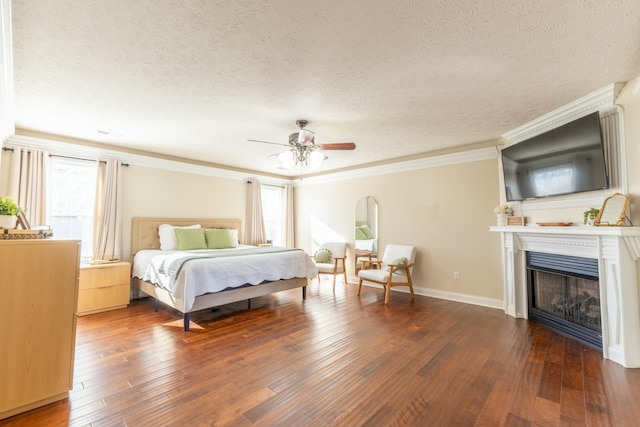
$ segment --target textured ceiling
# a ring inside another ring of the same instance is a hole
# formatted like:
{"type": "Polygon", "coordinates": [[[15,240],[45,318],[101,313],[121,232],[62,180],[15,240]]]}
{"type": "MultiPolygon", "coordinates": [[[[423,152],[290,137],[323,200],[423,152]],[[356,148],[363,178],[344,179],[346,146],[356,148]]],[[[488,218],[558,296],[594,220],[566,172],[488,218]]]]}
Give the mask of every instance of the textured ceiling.
{"type": "Polygon", "coordinates": [[[275,174],[296,175],[279,169],[277,159],[266,157],[281,150],[277,146],[248,142],[247,138],[286,143],[297,119],[308,119],[317,143],[353,141],[358,145],[354,152],[328,152],[322,172],[492,140],[512,129],[613,82],[624,82],[640,75],[640,0],[559,0],[499,1],[438,0],[434,1],[296,0],[189,1],[147,0],[12,0],[16,127],[275,174]],[[99,131],[110,131],[118,136],[103,135],[99,131]]]}

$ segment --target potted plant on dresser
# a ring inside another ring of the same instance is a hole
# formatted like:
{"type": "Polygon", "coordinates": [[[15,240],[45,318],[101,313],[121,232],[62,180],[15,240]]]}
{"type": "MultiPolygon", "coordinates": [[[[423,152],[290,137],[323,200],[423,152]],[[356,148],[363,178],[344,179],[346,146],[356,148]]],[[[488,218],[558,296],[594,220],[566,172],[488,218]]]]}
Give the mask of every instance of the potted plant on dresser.
{"type": "Polygon", "coordinates": [[[5,196],[6,197],[0,197],[0,228],[7,229],[11,229],[15,228],[16,224],[17,216],[23,213],[25,211],[19,207],[17,203],[9,197],[5,196]]]}

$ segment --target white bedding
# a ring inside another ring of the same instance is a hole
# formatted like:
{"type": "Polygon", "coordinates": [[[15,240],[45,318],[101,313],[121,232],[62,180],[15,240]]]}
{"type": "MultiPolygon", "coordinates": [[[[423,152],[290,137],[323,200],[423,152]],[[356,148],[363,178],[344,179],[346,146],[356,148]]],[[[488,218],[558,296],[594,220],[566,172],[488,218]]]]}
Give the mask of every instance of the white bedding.
{"type": "Polygon", "coordinates": [[[355,243],[355,249],[362,250],[367,250],[375,252],[377,252],[377,239],[367,239],[365,240],[356,240],[355,243]]]}
{"type": "MultiPolygon", "coordinates": [[[[200,259],[195,259],[185,263],[174,281],[169,275],[160,272],[156,266],[160,257],[166,257],[181,251],[142,250],[137,252],[134,258],[132,270],[132,276],[168,290],[179,300],[184,300],[185,311],[190,311],[197,296],[242,286],[247,284],[257,285],[265,281],[273,281],[290,279],[298,277],[311,279],[317,275],[317,269],[309,256],[303,251],[293,251],[200,259]]],[[[246,249],[252,246],[241,245],[236,249],[246,249]]]]}

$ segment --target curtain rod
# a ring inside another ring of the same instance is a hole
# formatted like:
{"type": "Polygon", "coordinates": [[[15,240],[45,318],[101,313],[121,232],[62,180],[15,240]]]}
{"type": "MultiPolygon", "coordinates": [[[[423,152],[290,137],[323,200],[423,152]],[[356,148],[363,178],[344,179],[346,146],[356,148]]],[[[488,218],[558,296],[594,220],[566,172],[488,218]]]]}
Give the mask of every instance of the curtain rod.
{"type": "MultiPolygon", "coordinates": [[[[49,157],[53,157],[60,158],[76,160],[85,161],[90,161],[92,162],[96,160],[77,157],[59,155],[53,154],[49,154],[49,157]]],[[[3,147],[2,150],[5,151],[9,151],[13,153],[14,149],[10,147],[3,147]]],[[[129,165],[128,163],[121,163],[121,166],[126,167],[130,166],[129,165]]],[[[101,163],[106,163],[106,161],[100,160],[98,161],[101,163]]]]}
{"type": "MultiPolygon", "coordinates": [[[[259,185],[264,186],[279,188],[284,189],[285,187],[286,186],[282,186],[270,184],[264,184],[262,183],[259,185]]],[[[253,184],[253,182],[249,180],[247,180],[247,184],[253,184]]]]}

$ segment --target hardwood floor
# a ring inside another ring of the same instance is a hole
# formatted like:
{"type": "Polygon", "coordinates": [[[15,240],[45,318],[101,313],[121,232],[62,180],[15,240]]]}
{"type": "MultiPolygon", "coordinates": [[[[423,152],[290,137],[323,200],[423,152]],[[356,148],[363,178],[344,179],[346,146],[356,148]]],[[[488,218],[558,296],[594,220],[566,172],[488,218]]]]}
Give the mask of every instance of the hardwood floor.
{"type": "Polygon", "coordinates": [[[525,320],[509,318],[502,311],[418,296],[412,304],[407,294],[392,292],[390,306],[383,306],[383,290],[364,286],[361,298],[356,295],[357,286],[338,283],[333,295],[330,279],[310,285],[306,302],[302,303],[299,289],[253,300],[251,312],[243,302],[225,306],[218,312],[205,311],[193,314],[192,319],[205,329],[188,331],[162,324],[181,318],[178,313],[162,306],[156,314],[151,300],[134,301],[129,308],[78,318],[74,387],[68,399],[1,421],[0,425],[59,426],[162,426],[185,425],[245,426],[359,425],[388,426],[633,426],[640,420],[640,369],[627,369],[601,358],[601,353],[525,320]]]}

